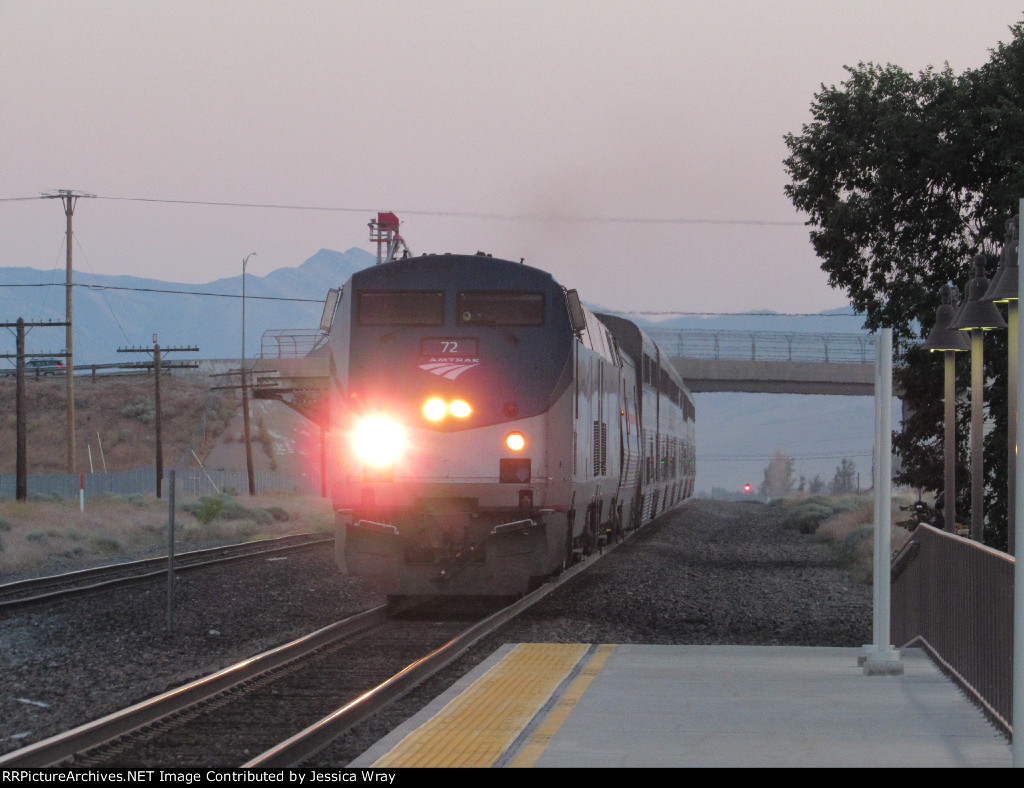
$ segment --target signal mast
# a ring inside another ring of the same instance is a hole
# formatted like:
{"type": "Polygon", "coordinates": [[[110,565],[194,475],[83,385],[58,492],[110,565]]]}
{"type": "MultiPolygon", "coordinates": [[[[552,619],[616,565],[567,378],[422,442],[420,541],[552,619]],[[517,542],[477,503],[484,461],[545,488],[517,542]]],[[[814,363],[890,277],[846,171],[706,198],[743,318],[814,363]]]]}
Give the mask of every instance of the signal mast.
{"type": "Polygon", "coordinates": [[[410,251],[404,240],[399,233],[399,219],[393,212],[378,212],[377,217],[368,224],[370,231],[370,242],[377,242],[377,265],[392,262],[400,246],[404,250],[404,257],[410,256],[410,251]]]}

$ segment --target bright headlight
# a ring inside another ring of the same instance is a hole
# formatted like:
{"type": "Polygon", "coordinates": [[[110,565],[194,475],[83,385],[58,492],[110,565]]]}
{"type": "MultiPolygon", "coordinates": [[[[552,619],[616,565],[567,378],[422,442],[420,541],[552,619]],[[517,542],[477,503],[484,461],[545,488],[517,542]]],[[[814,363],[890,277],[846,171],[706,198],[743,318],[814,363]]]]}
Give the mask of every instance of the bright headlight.
{"type": "Polygon", "coordinates": [[[457,418],[465,418],[470,415],[471,411],[470,405],[462,399],[456,399],[451,402],[448,407],[451,414],[457,418]]]}
{"type": "Polygon", "coordinates": [[[379,467],[391,464],[400,457],[405,447],[406,441],[404,432],[400,425],[383,416],[371,416],[362,420],[354,429],[352,435],[352,445],[357,455],[366,464],[379,467]]]}
{"type": "Polygon", "coordinates": [[[428,400],[424,403],[422,411],[425,418],[431,421],[438,421],[445,417],[447,406],[443,400],[435,397],[428,400]]]}
{"type": "Polygon", "coordinates": [[[505,439],[505,444],[508,449],[514,452],[520,452],[525,448],[526,444],[525,436],[520,432],[516,431],[508,434],[505,439]]]}

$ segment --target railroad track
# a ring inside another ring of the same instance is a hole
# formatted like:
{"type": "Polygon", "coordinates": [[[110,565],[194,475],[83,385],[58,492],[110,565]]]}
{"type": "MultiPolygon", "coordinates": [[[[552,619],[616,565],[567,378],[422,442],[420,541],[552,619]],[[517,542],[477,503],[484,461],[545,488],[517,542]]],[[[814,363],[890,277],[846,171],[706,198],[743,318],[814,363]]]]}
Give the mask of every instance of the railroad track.
{"type": "Polygon", "coordinates": [[[339,622],[300,639],[86,725],[0,756],[0,769],[51,766],[179,768],[197,766],[274,768],[301,765],[334,739],[451,663],[467,650],[594,562],[588,560],[505,608],[479,611],[468,627],[464,608],[457,617],[436,614],[452,604],[450,599],[398,611],[381,606],[339,622]]]}
{"type": "MultiPolygon", "coordinates": [[[[168,557],[145,559],[4,584],[0,584],[0,611],[45,601],[53,601],[118,585],[166,576],[168,568],[168,557]]],[[[334,538],[305,533],[271,539],[185,552],[175,556],[175,572],[270,556],[332,542],[334,538]]]]}

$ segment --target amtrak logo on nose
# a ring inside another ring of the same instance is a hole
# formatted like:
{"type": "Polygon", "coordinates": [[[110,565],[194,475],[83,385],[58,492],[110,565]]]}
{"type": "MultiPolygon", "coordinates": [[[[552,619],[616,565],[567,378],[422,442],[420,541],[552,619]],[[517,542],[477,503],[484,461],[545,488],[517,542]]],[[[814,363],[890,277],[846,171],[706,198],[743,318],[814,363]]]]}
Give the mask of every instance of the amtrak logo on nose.
{"type": "Polygon", "coordinates": [[[447,358],[443,359],[431,358],[428,363],[419,365],[419,368],[431,373],[450,380],[454,380],[464,372],[476,366],[480,363],[478,358],[447,358]]]}

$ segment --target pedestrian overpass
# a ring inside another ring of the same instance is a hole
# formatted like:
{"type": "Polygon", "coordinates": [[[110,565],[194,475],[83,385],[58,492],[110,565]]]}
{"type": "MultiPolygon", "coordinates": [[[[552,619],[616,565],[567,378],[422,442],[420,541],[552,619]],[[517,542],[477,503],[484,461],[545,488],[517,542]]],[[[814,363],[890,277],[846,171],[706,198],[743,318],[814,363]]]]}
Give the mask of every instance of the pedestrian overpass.
{"type": "Polygon", "coordinates": [[[812,333],[757,331],[713,331],[690,329],[648,329],[647,333],[658,343],[682,377],[691,393],[728,392],[873,396],[875,368],[874,359],[875,347],[873,335],[866,333],[812,333]]]}

